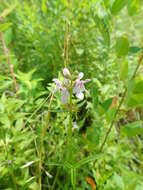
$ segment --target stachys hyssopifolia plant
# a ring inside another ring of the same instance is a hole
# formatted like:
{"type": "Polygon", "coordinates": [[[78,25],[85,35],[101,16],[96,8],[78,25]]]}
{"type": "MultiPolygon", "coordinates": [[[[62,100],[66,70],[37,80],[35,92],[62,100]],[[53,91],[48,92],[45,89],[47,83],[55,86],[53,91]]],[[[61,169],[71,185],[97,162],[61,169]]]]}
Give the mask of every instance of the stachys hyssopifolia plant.
{"type": "MultiPolygon", "coordinates": [[[[62,92],[61,93],[61,104],[64,105],[69,105],[69,108],[67,113],[67,117],[69,117],[69,125],[67,131],[67,147],[68,145],[67,160],[69,162],[73,165],[75,161],[74,160],[74,153],[73,149],[74,145],[73,134],[73,130],[78,128],[77,122],[73,120],[74,116],[74,110],[73,108],[76,101],[72,101],[76,99],[81,101],[84,99],[85,95],[85,93],[89,93],[88,92],[85,87],[85,84],[89,82],[90,80],[91,79],[87,79],[83,80],[84,74],[81,72],[79,72],[76,76],[75,74],[71,74],[69,70],[66,68],[64,68],[63,71],[63,76],[62,80],[60,80],[56,78],[53,79],[53,81],[55,85],[55,89],[54,93],[56,93],[58,91],[62,92]]],[[[75,186],[75,183],[72,183],[73,187],[75,186]]],[[[72,174],[70,175],[72,176],[72,174]]],[[[72,179],[72,177],[70,178],[72,179]]]]}
{"type": "Polygon", "coordinates": [[[82,72],[79,73],[77,78],[74,81],[74,77],[72,76],[67,68],[64,68],[63,70],[63,74],[64,78],[63,81],[61,81],[58,79],[54,78],[53,81],[56,84],[56,88],[55,92],[59,90],[61,91],[61,100],[62,104],[66,104],[69,103],[70,97],[70,95],[75,95],[79,100],[83,100],[84,98],[84,92],[88,92],[85,88],[85,84],[89,82],[90,81],[89,79],[83,80],[82,79],[84,75],[82,72]]]}

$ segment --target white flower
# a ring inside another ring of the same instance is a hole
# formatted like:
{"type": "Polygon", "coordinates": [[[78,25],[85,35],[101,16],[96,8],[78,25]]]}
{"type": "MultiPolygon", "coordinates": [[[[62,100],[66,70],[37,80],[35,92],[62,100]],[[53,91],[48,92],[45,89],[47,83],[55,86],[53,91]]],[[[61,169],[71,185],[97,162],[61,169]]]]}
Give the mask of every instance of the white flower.
{"type": "Polygon", "coordinates": [[[78,129],[78,126],[76,121],[75,121],[71,124],[73,124],[73,130],[76,129],[78,129]]]}
{"type": "Polygon", "coordinates": [[[63,72],[64,77],[70,77],[71,75],[68,69],[66,67],[65,69],[64,67],[63,72]]]}
{"type": "Polygon", "coordinates": [[[75,84],[73,90],[74,95],[75,94],[78,99],[83,100],[84,98],[84,93],[82,92],[86,91],[84,84],[90,81],[89,79],[84,80],[80,80],[83,78],[84,74],[82,72],[80,73],[79,73],[78,77],[75,82],[75,84]]]}

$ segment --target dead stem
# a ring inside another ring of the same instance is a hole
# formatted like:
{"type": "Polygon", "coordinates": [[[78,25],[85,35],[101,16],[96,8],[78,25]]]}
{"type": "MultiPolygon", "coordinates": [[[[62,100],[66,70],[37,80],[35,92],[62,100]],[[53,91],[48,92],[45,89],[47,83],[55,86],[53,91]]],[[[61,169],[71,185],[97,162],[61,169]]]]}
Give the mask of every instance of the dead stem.
{"type": "Polygon", "coordinates": [[[7,63],[9,67],[10,71],[13,81],[16,94],[17,97],[18,90],[18,86],[14,72],[13,66],[10,61],[8,50],[5,43],[4,37],[2,31],[0,34],[0,39],[1,41],[4,54],[5,55],[7,59],[7,63]]]}

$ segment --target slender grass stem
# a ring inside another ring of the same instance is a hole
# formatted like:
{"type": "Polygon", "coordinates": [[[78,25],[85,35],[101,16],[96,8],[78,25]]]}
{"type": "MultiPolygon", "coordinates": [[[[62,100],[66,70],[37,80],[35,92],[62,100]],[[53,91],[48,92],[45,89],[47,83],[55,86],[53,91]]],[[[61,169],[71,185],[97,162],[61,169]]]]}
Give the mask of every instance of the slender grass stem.
{"type": "Polygon", "coordinates": [[[39,169],[39,177],[38,181],[39,185],[39,190],[43,189],[42,188],[42,158],[44,147],[44,142],[43,144],[46,135],[46,131],[49,123],[50,117],[50,111],[53,100],[53,98],[54,94],[53,93],[50,99],[48,110],[47,114],[45,118],[44,124],[42,130],[41,140],[39,153],[38,158],[39,156],[39,167],[38,165],[39,169]]]}
{"type": "Polygon", "coordinates": [[[52,185],[51,190],[54,190],[55,184],[56,186],[56,181],[57,181],[60,170],[60,166],[57,170],[56,175],[54,179],[54,181],[52,185]]]}

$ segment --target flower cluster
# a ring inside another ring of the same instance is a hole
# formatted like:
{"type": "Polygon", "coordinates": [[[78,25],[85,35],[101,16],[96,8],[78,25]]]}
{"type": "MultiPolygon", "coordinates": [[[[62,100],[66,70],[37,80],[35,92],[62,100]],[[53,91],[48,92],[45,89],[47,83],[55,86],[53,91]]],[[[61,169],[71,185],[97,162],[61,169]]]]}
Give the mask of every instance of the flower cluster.
{"type": "Polygon", "coordinates": [[[54,78],[53,81],[56,85],[56,89],[55,92],[57,91],[61,91],[61,101],[63,104],[67,104],[69,100],[70,94],[70,88],[72,88],[72,92],[79,100],[83,100],[84,98],[84,92],[86,92],[85,85],[87,83],[90,81],[89,79],[83,80],[82,79],[84,75],[82,72],[79,73],[77,79],[73,81],[71,74],[67,68],[64,68],[63,71],[64,80],[62,81],[61,81],[58,79],[54,78]]]}

